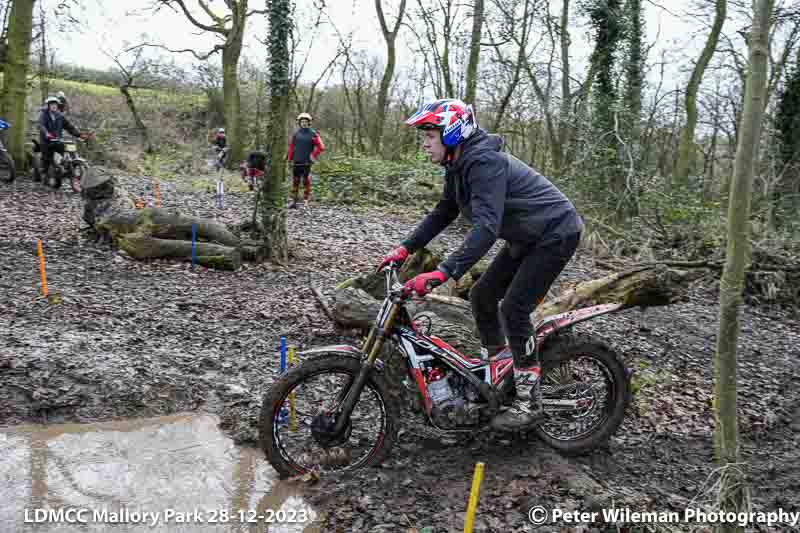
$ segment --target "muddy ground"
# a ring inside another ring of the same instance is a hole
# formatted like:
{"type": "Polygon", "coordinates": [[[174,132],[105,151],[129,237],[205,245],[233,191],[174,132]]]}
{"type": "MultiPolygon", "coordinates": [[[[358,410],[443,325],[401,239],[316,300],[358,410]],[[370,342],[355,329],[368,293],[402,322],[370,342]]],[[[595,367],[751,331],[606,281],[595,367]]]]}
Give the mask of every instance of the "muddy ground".
{"type": "MultiPolygon", "coordinates": [[[[141,263],[91,242],[79,230],[80,199],[73,193],[52,193],[24,177],[13,186],[0,187],[0,424],[85,422],[198,410],[221,415],[223,428],[238,442],[253,441],[261,391],[278,371],[280,336],[299,348],[351,339],[339,336],[312,298],[310,282],[326,290],[353,274],[365,272],[412,227],[409,221],[381,212],[317,206],[289,213],[289,232],[295,256],[290,266],[248,265],[236,273],[190,268],[188,264],[172,262],[141,263]],[[49,291],[59,296],[51,304],[41,298],[36,240],[43,240],[49,291]]],[[[562,458],[534,440],[482,436],[456,443],[429,438],[407,421],[397,447],[383,466],[341,479],[325,479],[307,488],[307,495],[326,512],[324,531],[407,531],[411,528],[440,532],[461,531],[474,464],[482,460],[486,467],[475,531],[590,531],[549,524],[537,528],[526,518],[529,507],[536,505],[567,510],[627,506],[644,511],[679,511],[711,497],[713,479],[711,393],[717,319],[716,282],[711,276],[693,285],[686,303],[602,317],[577,328],[601,335],[636,371],[636,393],[626,423],[606,447],[584,458],[562,458]]],[[[753,511],[800,511],[800,322],[788,312],[747,306],[741,312],[739,388],[742,458],[750,478],[753,511]]],[[[210,192],[184,191],[170,183],[161,183],[162,206],[234,224],[250,216],[253,193],[228,192],[224,211],[216,209],[210,192]]],[[[609,272],[596,264],[588,251],[581,250],[558,282],[569,283],[602,276],[609,272]]],[[[149,178],[119,175],[125,186],[137,195],[148,196],[149,178]]],[[[453,227],[434,243],[454,250],[464,229],[453,227]]],[[[800,530],[774,525],[759,531],[800,530]]],[[[691,531],[685,524],[672,530],[691,531]]]]}

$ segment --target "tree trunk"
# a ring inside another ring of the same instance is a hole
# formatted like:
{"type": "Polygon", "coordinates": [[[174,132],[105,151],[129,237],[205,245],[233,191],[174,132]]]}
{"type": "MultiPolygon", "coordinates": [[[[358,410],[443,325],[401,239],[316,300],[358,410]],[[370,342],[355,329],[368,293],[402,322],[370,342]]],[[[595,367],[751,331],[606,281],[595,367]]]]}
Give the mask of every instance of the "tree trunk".
{"type": "MultiPolygon", "coordinates": [[[[749,65],[744,103],[729,203],[726,259],[720,284],[719,325],[715,361],[714,408],[716,423],[714,435],[716,458],[723,470],[719,500],[723,512],[743,512],[747,494],[744,473],[740,471],[737,417],[737,345],[739,330],[738,310],[741,303],[745,276],[750,249],[749,229],[754,168],[764,111],[763,100],[767,79],[768,47],[773,0],[755,0],[752,32],[749,44],[749,65]]],[[[722,532],[742,531],[741,527],[727,524],[718,526],[716,530],[722,532]]]]}
{"type": "Polygon", "coordinates": [[[39,5],[40,29],[39,73],[39,80],[41,99],[43,103],[49,95],[49,73],[46,40],[46,13],[44,8],[44,4],[41,1],[39,5]]]}
{"type": "Polygon", "coordinates": [[[473,9],[473,25],[471,39],[469,59],[467,68],[466,79],[466,89],[464,101],[476,108],[475,100],[476,96],[476,90],[480,52],[480,44],[482,36],[482,30],[484,15],[484,0],[474,0],[473,9]]]}
{"type": "Polygon", "coordinates": [[[628,0],[626,8],[629,27],[627,38],[628,44],[628,52],[625,65],[626,81],[626,95],[625,102],[629,116],[627,129],[631,145],[639,142],[642,104],[642,89],[644,77],[643,69],[644,67],[642,45],[643,47],[643,12],[641,0],[628,0]]]}
{"type": "Polygon", "coordinates": [[[686,123],[681,136],[677,163],[675,167],[674,176],[678,183],[688,183],[689,168],[693,159],[694,149],[694,136],[697,119],[697,95],[705,71],[716,49],[721,32],[726,16],[727,0],[716,0],[716,13],[712,28],[700,57],[692,73],[686,92],[685,101],[686,123]]]}
{"type": "Polygon", "coordinates": [[[11,10],[11,15],[8,32],[8,43],[7,60],[5,65],[1,116],[11,125],[6,138],[10,154],[14,160],[18,171],[23,171],[27,170],[28,161],[25,155],[25,137],[27,120],[25,107],[27,91],[27,77],[29,69],[29,56],[32,37],[32,29],[33,11],[35,0],[14,0],[11,10]]]}
{"type": "Polygon", "coordinates": [[[238,64],[241,53],[245,18],[242,17],[241,26],[234,25],[227,37],[225,46],[222,52],[223,82],[223,94],[226,134],[231,148],[227,158],[225,166],[229,169],[236,168],[243,157],[244,147],[241,123],[240,109],[241,105],[238,70],[238,64]]]}
{"type": "Polygon", "coordinates": [[[133,116],[136,126],[139,131],[142,138],[142,142],[145,149],[146,153],[151,154],[155,151],[154,150],[150,140],[148,129],[141,119],[129,90],[129,86],[124,83],[120,85],[120,91],[123,95],[126,103],[133,116]]]}
{"type": "Polygon", "coordinates": [[[401,0],[397,20],[395,24],[394,29],[390,31],[386,22],[381,4],[381,0],[375,0],[375,5],[381,27],[382,32],[387,45],[387,62],[381,82],[377,100],[377,115],[373,135],[373,149],[374,153],[379,154],[380,150],[388,101],[388,92],[394,72],[396,62],[395,43],[398,31],[403,19],[406,4],[406,0],[401,0]]]}
{"type": "Polygon", "coordinates": [[[257,227],[267,256],[274,262],[280,264],[288,264],[288,238],[287,231],[286,192],[287,146],[288,140],[286,120],[290,94],[290,85],[289,72],[291,61],[289,49],[289,33],[292,27],[289,15],[291,11],[288,0],[273,0],[268,4],[270,32],[268,38],[270,94],[270,133],[271,163],[269,167],[269,178],[262,181],[257,200],[257,227]]]}

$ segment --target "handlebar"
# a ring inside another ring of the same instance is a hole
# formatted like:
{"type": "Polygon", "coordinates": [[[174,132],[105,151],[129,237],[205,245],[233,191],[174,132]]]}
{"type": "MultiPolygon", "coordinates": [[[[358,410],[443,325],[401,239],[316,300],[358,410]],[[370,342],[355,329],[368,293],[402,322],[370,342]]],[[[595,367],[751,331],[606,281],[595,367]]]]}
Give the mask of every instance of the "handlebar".
{"type": "MultiPolygon", "coordinates": [[[[400,268],[402,264],[395,261],[391,261],[381,270],[385,273],[386,283],[386,291],[387,297],[393,297],[398,298],[401,302],[412,298],[415,291],[412,289],[407,289],[404,285],[399,282],[397,272],[400,268]]],[[[429,280],[426,284],[426,289],[429,291],[442,284],[436,280],[429,280]]]]}

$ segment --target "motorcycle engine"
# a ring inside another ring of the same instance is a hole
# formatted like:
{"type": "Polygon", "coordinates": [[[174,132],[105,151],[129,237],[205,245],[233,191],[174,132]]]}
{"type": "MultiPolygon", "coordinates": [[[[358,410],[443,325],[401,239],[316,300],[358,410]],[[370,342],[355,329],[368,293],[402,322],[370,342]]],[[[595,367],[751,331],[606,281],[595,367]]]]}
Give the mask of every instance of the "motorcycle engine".
{"type": "Polygon", "coordinates": [[[440,367],[439,371],[444,374],[443,378],[428,384],[429,394],[433,404],[431,418],[435,425],[442,429],[454,429],[465,426],[476,425],[480,420],[480,414],[488,404],[479,402],[481,398],[479,393],[473,385],[456,373],[440,367]]]}

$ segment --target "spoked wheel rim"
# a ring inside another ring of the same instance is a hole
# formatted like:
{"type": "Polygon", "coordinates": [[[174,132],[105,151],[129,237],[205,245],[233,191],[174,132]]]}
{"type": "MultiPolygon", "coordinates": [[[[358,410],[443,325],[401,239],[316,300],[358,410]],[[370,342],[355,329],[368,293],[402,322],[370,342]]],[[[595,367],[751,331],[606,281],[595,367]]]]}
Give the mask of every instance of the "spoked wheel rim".
{"type": "Polygon", "coordinates": [[[613,409],[616,385],[613,374],[603,362],[594,357],[586,355],[570,359],[559,364],[545,369],[541,384],[543,406],[546,416],[539,427],[540,431],[555,440],[567,442],[581,439],[599,430],[608,420],[613,409]]]}
{"type": "Polygon", "coordinates": [[[319,422],[327,422],[331,427],[335,420],[334,411],[345,395],[350,383],[355,380],[355,375],[342,369],[333,370],[327,369],[310,375],[294,385],[280,401],[272,413],[273,438],[276,449],[286,463],[299,474],[311,471],[323,472],[341,472],[356,469],[368,461],[382,446],[388,423],[386,406],[378,390],[367,382],[353,410],[350,420],[343,433],[327,439],[320,439],[319,422]],[[292,411],[295,421],[292,427],[292,411]],[[330,443],[341,445],[329,446],[330,443]],[[293,396],[293,402],[288,401],[293,396]]]}

